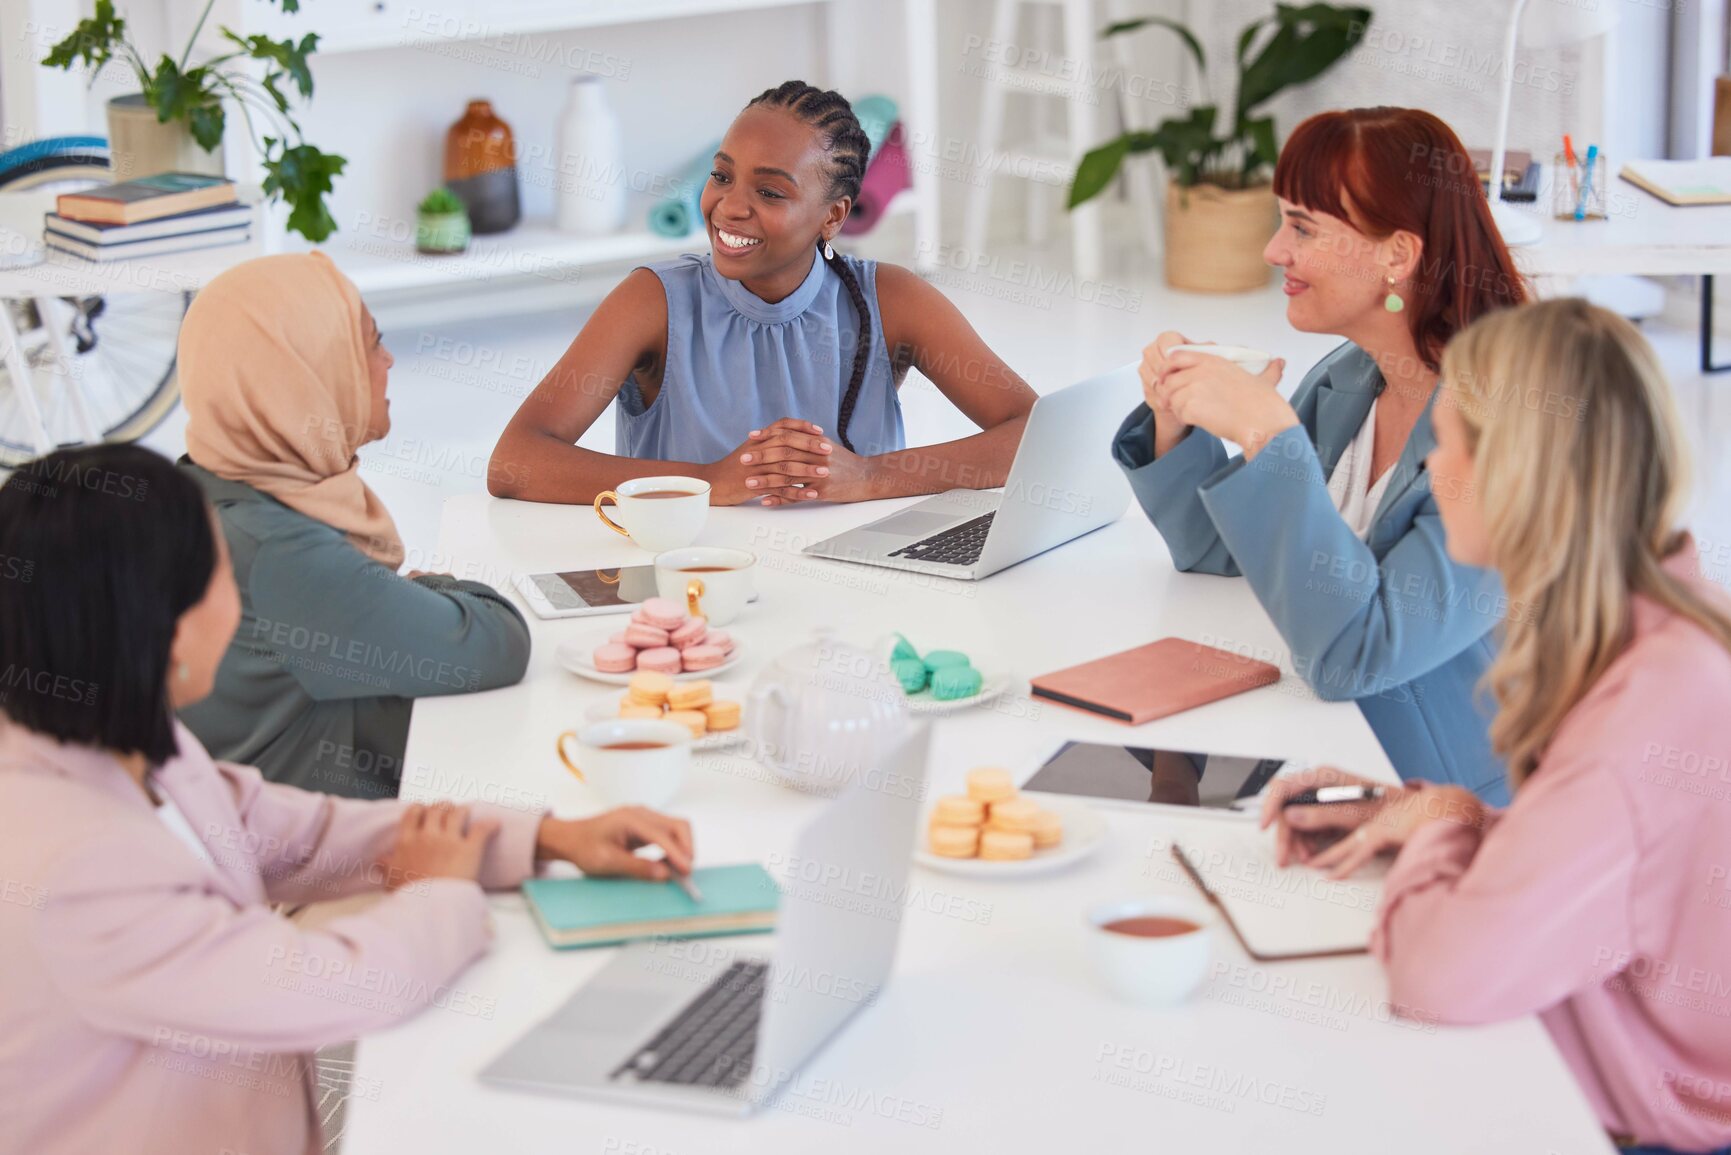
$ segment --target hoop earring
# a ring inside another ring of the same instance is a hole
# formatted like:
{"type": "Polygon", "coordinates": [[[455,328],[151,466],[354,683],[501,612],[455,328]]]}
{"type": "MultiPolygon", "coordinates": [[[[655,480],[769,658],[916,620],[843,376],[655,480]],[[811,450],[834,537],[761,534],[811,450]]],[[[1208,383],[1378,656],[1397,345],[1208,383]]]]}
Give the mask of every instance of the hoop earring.
{"type": "Polygon", "coordinates": [[[1397,280],[1391,275],[1387,277],[1389,289],[1384,301],[1384,307],[1388,313],[1399,313],[1403,311],[1405,302],[1401,296],[1393,290],[1397,280]]]}
{"type": "Polygon", "coordinates": [[[826,260],[834,260],[835,256],[833,248],[829,239],[825,238],[823,246],[823,255],[826,260]]]}

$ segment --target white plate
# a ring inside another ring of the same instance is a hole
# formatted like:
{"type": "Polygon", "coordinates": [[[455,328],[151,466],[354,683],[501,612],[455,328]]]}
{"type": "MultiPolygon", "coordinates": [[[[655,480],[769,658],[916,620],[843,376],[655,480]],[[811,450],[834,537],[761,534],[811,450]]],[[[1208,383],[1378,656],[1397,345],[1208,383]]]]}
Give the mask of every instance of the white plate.
{"type": "MultiPolygon", "coordinates": [[[[691,742],[691,749],[696,752],[705,752],[730,748],[748,741],[742,716],[741,725],[732,730],[708,733],[702,738],[691,742]]],[[[623,695],[617,697],[609,695],[591,704],[585,711],[585,717],[592,722],[616,720],[623,695]]],[[[738,687],[716,685],[714,689],[716,698],[737,701],[743,705],[744,691],[738,687]]]]}
{"type": "Polygon", "coordinates": [[[977,878],[1012,878],[1043,874],[1065,868],[1089,856],[1104,843],[1108,835],[1107,821],[1090,807],[1073,801],[1042,797],[1037,801],[1041,807],[1059,814],[1064,826],[1063,840],[1056,847],[1035,851],[1031,858],[1014,861],[999,861],[949,858],[933,854],[926,839],[930,818],[930,809],[922,817],[914,858],[917,863],[936,871],[977,878]]]}
{"type": "Polygon", "coordinates": [[[911,713],[932,716],[952,714],[991,702],[1011,690],[1017,683],[1017,679],[1007,674],[982,672],[982,688],[970,697],[952,700],[940,700],[933,697],[929,689],[922,690],[914,694],[904,696],[911,713]]]}
{"type": "MultiPolygon", "coordinates": [[[[627,685],[637,671],[615,673],[596,670],[592,660],[593,651],[610,640],[613,634],[620,632],[618,628],[606,628],[581,635],[560,644],[556,650],[556,659],[561,666],[571,672],[599,682],[615,685],[627,685]]],[[[671,675],[675,680],[682,681],[713,677],[735,666],[740,658],[742,647],[740,640],[734,636],[734,648],[722,664],[702,671],[684,672],[671,675]]]]}

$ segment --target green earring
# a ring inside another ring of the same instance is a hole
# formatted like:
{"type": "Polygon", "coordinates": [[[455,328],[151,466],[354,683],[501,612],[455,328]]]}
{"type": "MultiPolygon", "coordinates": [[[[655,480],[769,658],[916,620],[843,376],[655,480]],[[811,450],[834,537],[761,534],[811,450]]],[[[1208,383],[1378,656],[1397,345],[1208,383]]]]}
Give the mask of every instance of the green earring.
{"type": "Polygon", "coordinates": [[[1404,300],[1394,291],[1395,277],[1388,277],[1389,289],[1384,302],[1385,309],[1390,313],[1401,313],[1404,308],[1404,300]]]}

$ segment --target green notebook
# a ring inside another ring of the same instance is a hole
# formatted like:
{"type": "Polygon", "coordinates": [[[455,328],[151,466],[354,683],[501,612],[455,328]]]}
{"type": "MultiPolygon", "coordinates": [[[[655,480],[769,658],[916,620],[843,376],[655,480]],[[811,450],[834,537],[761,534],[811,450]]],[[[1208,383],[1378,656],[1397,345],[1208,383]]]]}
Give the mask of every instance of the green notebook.
{"type": "Polygon", "coordinates": [[[772,877],[758,863],[695,869],[690,878],[704,899],[697,905],[675,884],[610,878],[532,879],[523,883],[523,891],[545,939],[557,949],[603,946],[656,937],[689,938],[765,932],[773,929],[780,892],[772,877]]]}

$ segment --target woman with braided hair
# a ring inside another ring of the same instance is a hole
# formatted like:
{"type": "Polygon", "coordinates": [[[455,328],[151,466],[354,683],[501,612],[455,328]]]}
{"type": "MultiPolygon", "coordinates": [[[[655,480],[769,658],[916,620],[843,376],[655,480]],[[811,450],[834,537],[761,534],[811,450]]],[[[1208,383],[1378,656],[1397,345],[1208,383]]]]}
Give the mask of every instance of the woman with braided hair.
{"type": "Polygon", "coordinates": [[[700,200],[712,252],[636,268],[612,291],[509,423],[492,455],[488,486],[495,495],[540,501],[584,503],[630,477],[675,472],[708,479],[713,503],[725,506],[758,499],[770,506],[821,498],[841,502],[1003,485],[1036,394],[990,349],[943,294],[906,269],[836,253],[831,243],[850,213],[868,159],[869,141],[843,96],[792,80],[753,99],[729,127],[700,200]],[[906,449],[897,389],[910,366],[925,374],[982,431],[944,444],[906,449]],[[574,444],[617,396],[617,456],[574,444]]]}

